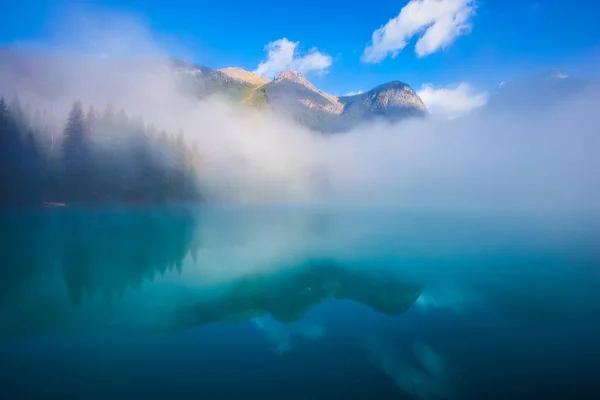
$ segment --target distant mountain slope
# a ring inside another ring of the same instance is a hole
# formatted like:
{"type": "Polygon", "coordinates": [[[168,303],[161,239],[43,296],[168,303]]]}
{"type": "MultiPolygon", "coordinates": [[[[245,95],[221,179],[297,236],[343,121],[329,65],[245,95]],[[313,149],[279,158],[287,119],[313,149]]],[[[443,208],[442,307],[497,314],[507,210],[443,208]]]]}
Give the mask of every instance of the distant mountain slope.
{"type": "Polygon", "coordinates": [[[335,96],[326,93],[318,89],[304,77],[301,73],[290,70],[285,70],[276,76],[273,81],[269,84],[268,90],[272,98],[276,98],[281,95],[285,96],[285,100],[298,101],[305,106],[314,109],[334,114],[340,114],[343,110],[343,106],[335,96]]]}
{"type": "Polygon", "coordinates": [[[171,59],[172,66],[181,79],[180,84],[182,90],[189,94],[195,95],[201,98],[216,94],[221,94],[236,100],[241,99],[246,91],[253,86],[243,81],[235,78],[226,73],[203,66],[176,59],[171,59]]]}
{"type": "Polygon", "coordinates": [[[289,117],[298,123],[314,130],[323,131],[331,131],[337,120],[343,108],[336,98],[317,89],[299,73],[287,70],[279,74],[272,81],[260,88],[253,99],[253,103],[266,105],[271,109],[280,114],[289,117]],[[260,95],[261,101],[257,101],[260,95]]]}
{"type": "Polygon", "coordinates": [[[263,85],[269,82],[269,79],[237,67],[230,67],[217,70],[217,71],[222,73],[245,84],[252,86],[258,86],[263,85]]]}
{"type": "Polygon", "coordinates": [[[361,122],[378,118],[397,120],[409,117],[421,117],[427,114],[425,105],[415,92],[406,84],[396,81],[381,85],[368,92],[353,96],[337,97],[326,93],[313,86],[301,73],[288,70],[276,76],[274,80],[263,86],[256,94],[263,96],[266,102],[270,107],[278,112],[288,115],[301,124],[315,130],[327,132],[336,132],[348,130],[361,122]]]}
{"type": "MultiPolygon", "coordinates": [[[[425,106],[419,97],[407,84],[396,81],[381,85],[365,93],[353,96],[337,97],[318,89],[299,72],[288,70],[281,72],[272,81],[240,68],[227,68],[219,70],[177,59],[171,58],[168,66],[172,71],[181,92],[201,99],[214,95],[221,95],[248,105],[267,107],[313,130],[323,132],[341,132],[349,130],[364,121],[376,119],[397,120],[409,117],[418,117],[427,115],[425,106]]],[[[79,87],[70,72],[74,68],[84,68],[89,76],[99,75],[107,72],[109,76],[117,71],[120,76],[134,76],[142,71],[154,71],[153,67],[164,68],[164,60],[151,57],[134,57],[112,58],[88,55],[75,55],[49,51],[21,50],[0,47],[0,79],[4,96],[12,95],[26,84],[45,92],[46,97],[58,96],[79,87]],[[14,78],[19,76],[18,83],[14,78]]],[[[89,90],[99,90],[91,84],[89,90]]]]}
{"type": "Polygon", "coordinates": [[[354,117],[364,118],[385,117],[391,119],[400,119],[413,116],[425,116],[427,113],[426,106],[414,90],[408,85],[402,82],[394,81],[379,86],[365,93],[350,96],[340,97],[339,100],[344,106],[343,114],[354,117]]]}

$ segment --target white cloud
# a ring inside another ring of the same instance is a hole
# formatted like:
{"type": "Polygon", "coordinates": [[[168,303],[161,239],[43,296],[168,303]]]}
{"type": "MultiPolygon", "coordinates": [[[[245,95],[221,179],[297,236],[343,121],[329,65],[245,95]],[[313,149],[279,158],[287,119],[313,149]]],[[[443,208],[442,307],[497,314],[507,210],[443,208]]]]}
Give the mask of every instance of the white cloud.
{"type": "Polygon", "coordinates": [[[402,8],[399,15],[374,32],[372,36],[372,42],[365,50],[362,57],[362,62],[377,63],[383,61],[387,56],[395,57],[407,45],[409,40],[414,36],[421,35],[416,44],[415,48],[416,54],[420,57],[426,56],[446,47],[451,44],[460,36],[470,32],[471,28],[470,18],[475,14],[475,0],[412,0],[402,8]]]}
{"type": "Polygon", "coordinates": [[[432,115],[444,118],[455,118],[474,109],[485,105],[488,99],[488,92],[477,92],[467,83],[461,83],[454,87],[437,88],[430,84],[424,84],[417,93],[423,101],[432,115]]]}
{"type": "Polygon", "coordinates": [[[552,75],[553,78],[561,80],[564,79],[568,78],[569,76],[559,71],[554,71],[552,75]]]}
{"type": "Polygon", "coordinates": [[[295,70],[302,73],[315,72],[325,72],[332,63],[332,57],[326,54],[319,52],[316,48],[312,48],[308,53],[302,56],[298,54],[298,48],[299,42],[295,42],[289,41],[286,37],[278,40],[271,42],[264,47],[267,52],[267,59],[261,62],[253,73],[269,78],[273,78],[278,73],[284,70],[289,69],[295,70]]]}
{"type": "Polygon", "coordinates": [[[352,91],[345,94],[342,96],[352,96],[364,93],[364,91],[363,90],[360,90],[356,91],[352,91]]]}

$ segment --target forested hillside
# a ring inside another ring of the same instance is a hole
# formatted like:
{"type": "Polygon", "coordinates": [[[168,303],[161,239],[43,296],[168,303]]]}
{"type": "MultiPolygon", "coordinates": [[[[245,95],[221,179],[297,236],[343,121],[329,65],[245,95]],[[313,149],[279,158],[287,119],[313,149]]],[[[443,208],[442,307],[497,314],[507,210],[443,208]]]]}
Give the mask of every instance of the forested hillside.
{"type": "Polygon", "coordinates": [[[156,129],[153,125],[146,125],[140,117],[130,117],[122,110],[116,112],[109,103],[100,113],[90,104],[86,111],[80,100],[74,102],[66,120],[61,120],[50,110],[33,110],[15,97],[9,102],[0,97],[0,205],[19,206],[89,203],[151,203],[195,201],[200,198],[196,173],[199,161],[197,147],[186,144],[181,131],[175,134],[156,129]]]}

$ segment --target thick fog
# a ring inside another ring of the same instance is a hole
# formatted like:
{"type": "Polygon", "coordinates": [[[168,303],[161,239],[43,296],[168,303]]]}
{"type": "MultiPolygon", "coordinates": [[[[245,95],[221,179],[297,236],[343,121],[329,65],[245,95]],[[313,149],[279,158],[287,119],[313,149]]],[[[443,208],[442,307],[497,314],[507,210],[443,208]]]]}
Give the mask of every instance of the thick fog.
{"type": "Polygon", "coordinates": [[[408,120],[398,123],[367,123],[347,133],[327,136],[312,132],[266,110],[256,110],[215,96],[202,101],[181,93],[168,58],[174,48],[179,55],[186,52],[173,42],[158,37],[137,20],[112,12],[96,10],[92,13],[70,13],[55,25],[54,43],[42,47],[35,43],[17,43],[5,50],[0,65],[0,90],[7,98],[16,93],[26,103],[51,109],[65,117],[74,99],[103,108],[108,102],[132,115],[142,115],[145,122],[172,131],[182,129],[188,142],[197,142],[203,160],[198,174],[203,190],[214,198],[227,201],[324,203],[387,204],[409,208],[437,209],[547,211],[551,210],[588,211],[597,210],[600,201],[600,159],[595,154],[600,144],[597,128],[600,124],[599,95],[592,91],[560,101],[552,108],[524,107],[500,113],[482,112],[454,120],[408,120]],[[36,51],[36,62],[26,61],[32,50],[36,51]]]}

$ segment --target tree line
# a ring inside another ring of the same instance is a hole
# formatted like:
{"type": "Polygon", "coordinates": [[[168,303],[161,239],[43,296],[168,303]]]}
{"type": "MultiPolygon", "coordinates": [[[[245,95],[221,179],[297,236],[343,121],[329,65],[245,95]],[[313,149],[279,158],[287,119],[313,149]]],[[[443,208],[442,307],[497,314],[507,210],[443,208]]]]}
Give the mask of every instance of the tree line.
{"type": "Polygon", "coordinates": [[[102,112],[97,112],[91,104],[86,112],[81,101],[75,100],[65,121],[60,121],[48,110],[31,112],[30,108],[22,106],[17,96],[9,102],[0,97],[0,205],[28,205],[86,203],[153,203],[198,201],[200,195],[196,173],[199,161],[198,150],[195,145],[187,146],[181,131],[175,134],[156,129],[153,125],[145,124],[141,117],[130,117],[122,110],[116,113],[109,103],[102,112]]]}

